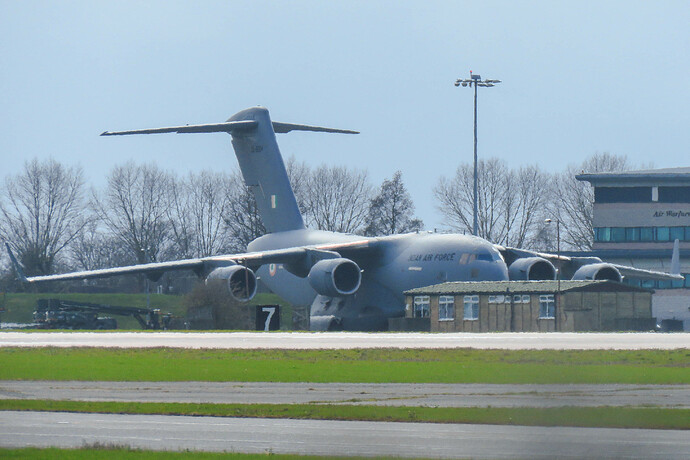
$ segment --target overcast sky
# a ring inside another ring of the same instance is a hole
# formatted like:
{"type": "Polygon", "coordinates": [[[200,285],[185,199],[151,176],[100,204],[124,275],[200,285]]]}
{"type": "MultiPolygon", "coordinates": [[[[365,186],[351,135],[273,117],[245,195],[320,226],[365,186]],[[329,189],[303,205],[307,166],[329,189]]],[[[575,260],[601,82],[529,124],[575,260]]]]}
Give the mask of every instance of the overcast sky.
{"type": "Polygon", "coordinates": [[[690,3],[686,1],[370,1],[131,1],[0,1],[0,151],[2,176],[21,172],[25,159],[51,157],[68,165],[81,165],[90,184],[101,186],[110,168],[125,161],[152,162],[178,172],[236,168],[236,163],[227,134],[143,136],[100,138],[102,131],[220,122],[242,109],[259,104],[268,107],[274,120],[360,130],[360,136],[307,133],[277,135],[284,157],[294,156],[314,167],[324,163],[367,169],[375,186],[399,169],[427,229],[445,228],[431,192],[440,175],[451,176],[460,163],[472,161],[472,90],[452,86],[456,78],[469,76],[469,71],[504,82],[493,88],[479,88],[479,156],[500,157],[514,167],[535,163],[548,172],[559,171],[598,151],[627,155],[633,163],[667,167],[690,166],[690,89],[690,3]]]}

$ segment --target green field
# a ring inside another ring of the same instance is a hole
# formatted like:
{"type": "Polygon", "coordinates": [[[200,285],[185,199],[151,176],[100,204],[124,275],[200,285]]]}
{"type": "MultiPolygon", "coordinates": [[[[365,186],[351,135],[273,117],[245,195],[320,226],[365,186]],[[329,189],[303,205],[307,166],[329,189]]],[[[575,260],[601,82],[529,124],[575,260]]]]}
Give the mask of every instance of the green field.
{"type": "Polygon", "coordinates": [[[436,349],[288,350],[222,350],[150,349],[48,348],[2,348],[0,352],[0,380],[171,381],[256,381],[279,382],[326,382],[473,383],[605,383],[690,384],[690,350],[588,351],[436,349]]]}
{"type": "MultiPolygon", "coordinates": [[[[38,299],[44,299],[57,298],[65,300],[106,305],[147,308],[147,294],[93,294],[71,293],[7,293],[0,296],[0,307],[5,307],[5,312],[0,314],[0,321],[15,323],[29,323],[33,321],[33,312],[37,304],[38,299]]],[[[162,314],[168,313],[180,317],[185,317],[186,313],[185,296],[175,295],[150,294],[150,309],[160,309],[162,314]]],[[[273,294],[259,293],[246,305],[280,304],[287,308],[283,313],[285,326],[292,326],[288,305],[277,296],[273,294]]],[[[141,330],[140,324],[132,317],[112,315],[118,321],[118,328],[122,330],[141,330]]],[[[108,316],[106,313],[101,316],[108,316]]]]}
{"type": "Polygon", "coordinates": [[[30,400],[0,400],[0,410],[17,410],[128,414],[149,414],[270,418],[404,422],[449,423],[468,423],[537,426],[605,427],[659,429],[690,429],[690,409],[679,409],[636,407],[565,407],[544,408],[524,407],[495,408],[489,407],[420,407],[332,404],[209,404],[187,403],[154,403],[30,400]]]}

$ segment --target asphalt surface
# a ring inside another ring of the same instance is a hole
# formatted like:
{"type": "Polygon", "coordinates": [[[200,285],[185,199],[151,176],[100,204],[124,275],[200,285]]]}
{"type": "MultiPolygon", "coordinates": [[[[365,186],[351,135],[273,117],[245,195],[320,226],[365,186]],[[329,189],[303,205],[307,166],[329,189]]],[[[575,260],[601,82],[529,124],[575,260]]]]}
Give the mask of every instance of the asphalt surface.
{"type": "Polygon", "coordinates": [[[135,402],[229,403],[247,404],[311,404],[318,403],[396,406],[461,407],[548,407],[571,406],[648,406],[672,408],[690,408],[690,385],[638,385],[616,384],[607,385],[577,384],[522,385],[514,384],[384,384],[236,382],[94,382],[72,381],[0,381],[0,399],[34,399],[135,402]]]}
{"type": "Polygon", "coordinates": [[[98,443],[158,450],[192,450],[261,453],[286,453],[318,455],[388,456],[438,458],[572,458],[687,459],[690,455],[690,438],[687,431],[661,430],[537,427],[455,424],[360,422],[174,416],[21,412],[0,412],[0,447],[40,446],[75,447],[98,443]]]}
{"type": "Polygon", "coordinates": [[[661,334],[657,333],[434,333],[367,333],[345,332],[307,333],[294,332],[290,333],[237,332],[229,333],[163,332],[71,332],[67,333],[49,332],[0,332],[0,347],[89,347],[138,348],[160,347],[229,349],[234,348],[255,349],[331,349],[366,348],[462,348],[495,349],[673,349],[690,348],[690,333],[661,334]]]}
{"type": "MultiPolygon", "coordinates": [[[[364,422],[104,414],[79,414],[0,411],[0,447],[50,446],[71,447],[102,443],[157,450],[198,450],[258,453],[289,453],[323,455],[386,456],[446,458],[690,458],[690,438],[687,431],[658,430],[364,422]]],[[[0,398],[235,403],[325,403],[455,407],[469,406],[518,407],[653,405],[659,407],[690,408],[690,387],[686,385],[604,385],[350,384],[207,382],[0,382],[0,398]]],[[[690,349],[690,334],[631,333],[627,334],[559,333],[430,334],[408,333],[369,334],[363,333],[144,333],[86,333],[0,332],[0,347],[70,347],[79,346],[133,348],[162,347],[184,348],[307,349],[373,348],[579,349],[690,349]]]]}

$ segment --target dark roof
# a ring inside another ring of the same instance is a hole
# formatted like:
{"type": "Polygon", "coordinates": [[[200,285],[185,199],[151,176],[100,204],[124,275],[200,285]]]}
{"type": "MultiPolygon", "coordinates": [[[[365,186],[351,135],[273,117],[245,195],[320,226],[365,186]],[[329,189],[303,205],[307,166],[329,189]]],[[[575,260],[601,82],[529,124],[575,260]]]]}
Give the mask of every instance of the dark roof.
{"type": "MultiPolygon", "coordinates": [[[[547,281],[493,281],[471,282],[450,282],[404,291],[405,295],[445,295],[470,294],[505,294],[509,288],[511,293],[518,294],[543,293],[552,293],[558,291],[558,282],[554,280],[547,281]]],[[[603,280],[561,280],[560,285],[560,292],[577,291],[620,291],[651,292],[653,291],[613,281],[603,280]]]]}
{"type": "Polygon", "coordinates": [[[652,169],[614,172],[584,173],[575,176],[577,180],[588,181],[593,184],[597,183],[616,182],[650,182],[648,181],[659,182],[671,181],[678,182],[690,182],[690,167],[680,167],[676,168],[652,169]]]}

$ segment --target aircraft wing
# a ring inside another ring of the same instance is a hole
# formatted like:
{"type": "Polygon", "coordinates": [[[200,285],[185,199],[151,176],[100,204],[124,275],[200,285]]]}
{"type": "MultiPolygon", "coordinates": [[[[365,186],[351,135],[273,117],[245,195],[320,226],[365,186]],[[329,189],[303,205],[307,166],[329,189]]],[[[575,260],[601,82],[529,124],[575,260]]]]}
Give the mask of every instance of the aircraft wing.
{"type": "Polygon", "coordinates": [[[678,274],[642,269],[624,265],[614,264],[610,264],[620,272],[622,276],[628,278],[652,280],[685,280],[684,276],[678,274]]]}
{"type": "MultiPolygon", "coordinates": [[[[572,273],[576,271],[581,267],[591,264],[604,264],[614,268],[624,277],[637,279],[658,280],[682,280],[685,278],[679,273],[669,273],[638,268],[606,262],[597,257],[574,257],[508,247],[500,245],[493,245],[504,257],[508,266],[516,260],[520,258],[533,257],[539,257],[547,260],[557,266],[563,267],[563,272],[572,273]]],[[[674,247],[674,255],[678,251],[677,247],[674,247]]],[[[673,256],[677,259],[677,254],[673,256]]]]}
{"type": "Polygon", "coordinates": [[[351,242],[294,247],[290,248],[223,255],[200,258],[143,264],[110,268],[40,276],[26,277],[23,272],[8,243],[5,243],[11,260],[21,281],[28,283],[100,278],[104,278],[121,275],[144,274],[156,281],[165,271],[186,270],[191,270],[200,276],[206,275],[215,268],[236,265],[242,265],[254,269],[266,264],[279,263],[295,267],[298,273],[302,272],[299,267],[310,267],[313,261],[328,258],[338,257],[345,255],[356,258],[357,253],[361,254],[362,250],[370,248],[375,239],[365,238],[351,242]]]}

